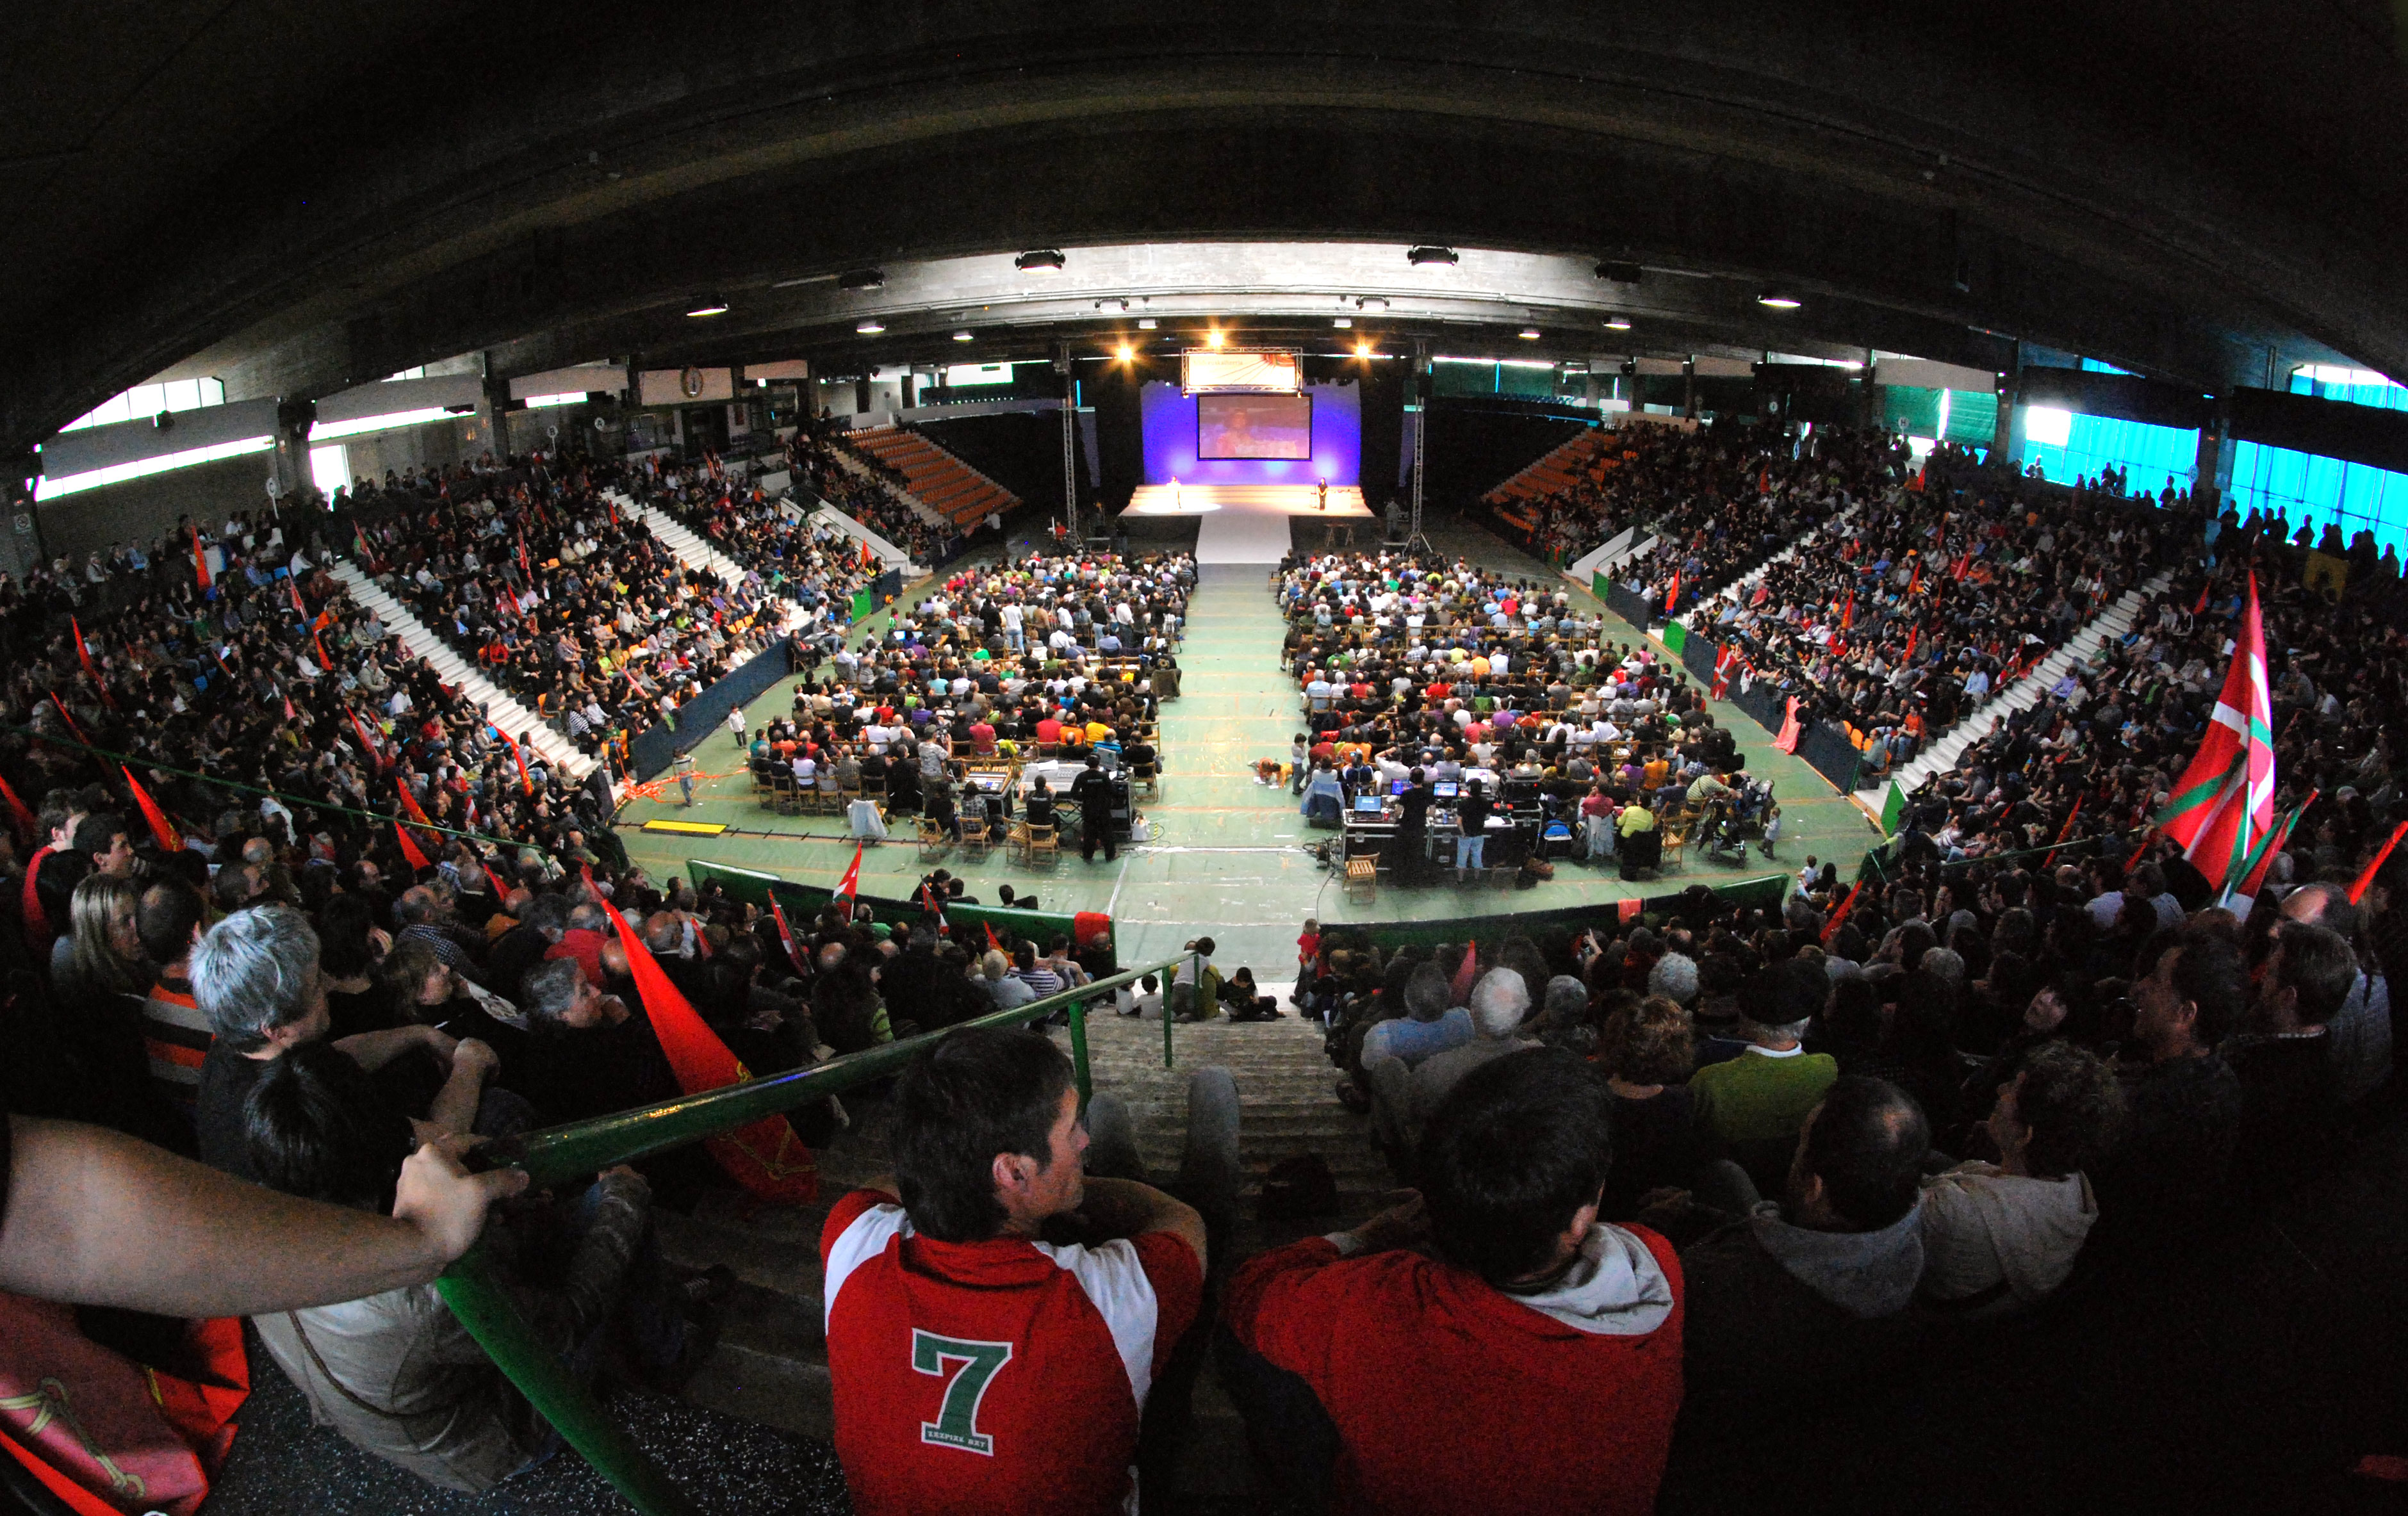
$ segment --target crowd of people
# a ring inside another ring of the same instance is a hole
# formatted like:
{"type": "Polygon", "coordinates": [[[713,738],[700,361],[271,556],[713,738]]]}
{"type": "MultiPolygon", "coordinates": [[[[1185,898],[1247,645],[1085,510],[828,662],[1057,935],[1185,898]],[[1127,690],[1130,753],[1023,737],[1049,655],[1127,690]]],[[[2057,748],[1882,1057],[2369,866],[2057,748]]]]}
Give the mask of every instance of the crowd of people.
{"type": "Polygon", "coordinates": [[[933,565],[941,561],[948,534],[907,502],[907,481],[899,470],[851,445],[833,422],[810,422],[798,428],[786,444],[786,461],[796,484],[849,515],[911,556],[912,561],[933,565]]]}

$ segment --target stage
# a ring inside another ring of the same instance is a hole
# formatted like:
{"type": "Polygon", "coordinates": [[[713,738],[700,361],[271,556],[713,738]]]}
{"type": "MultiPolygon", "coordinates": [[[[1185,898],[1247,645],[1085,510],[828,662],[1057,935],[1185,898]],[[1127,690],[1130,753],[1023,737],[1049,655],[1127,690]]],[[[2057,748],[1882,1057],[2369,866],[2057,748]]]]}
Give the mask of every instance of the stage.
{"type": "Polygon", "coordinates": [[[1324,536],[1308,526],[1301,537],[1295,535],[1290,524],[1298,518],[1326,523],[1343,542],[1350,535],[1355,547],[1374,547],[1380,539],[1377,519],[1366,505],[1359,487],[1333,486],[1327,491],[1327,509],[1318,508],[1319,493],[1313,485],[1225,485],[1184,483],[1178,485],[1147,485],[1137,488],[1124,514],[1150,519],[1192,518],[1200,523],[1197,553],[1198,564],[1275,564],[1287,555],[1293,539],[1311,549],[1322,546],[1324,536]]]}

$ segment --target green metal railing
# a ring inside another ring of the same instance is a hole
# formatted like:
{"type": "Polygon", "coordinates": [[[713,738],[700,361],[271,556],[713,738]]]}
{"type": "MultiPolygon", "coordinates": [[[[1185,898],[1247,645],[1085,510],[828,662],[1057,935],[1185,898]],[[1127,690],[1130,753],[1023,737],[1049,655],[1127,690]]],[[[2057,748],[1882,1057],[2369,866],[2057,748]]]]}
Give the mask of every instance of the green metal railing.
{"type": "MultiPolygon", "coordinates": [[[[1203,986],[1201,955],[1186,953],[1164,962],[1116,973],[1048,997],[818,1065],[487,1144],[473,1155],[479,1167],[523,1167],[534,1187],[554,1185],[751,1124],[900,1071],[928,1044],[962,1027],[1010,1026],[1068,1012],[1075,1082],[1082,1112],[1093,1095],[1085,1014],[1088,1001],[1153,974],[1170,976],[1183,962],[1192,963],[1199,994],[1203,986]]],[[[447,1269],[436,1284],[449,1309],[539,1413],[643,1516],[695,1516],[696,1508],[665,1473],[634,1445],[520,1313],[480,1243],[447,1269]]],[[[1163,1015],[1164,1067],[1173,1067],[1171,996],[1166,992],[1163,1015]]]]}

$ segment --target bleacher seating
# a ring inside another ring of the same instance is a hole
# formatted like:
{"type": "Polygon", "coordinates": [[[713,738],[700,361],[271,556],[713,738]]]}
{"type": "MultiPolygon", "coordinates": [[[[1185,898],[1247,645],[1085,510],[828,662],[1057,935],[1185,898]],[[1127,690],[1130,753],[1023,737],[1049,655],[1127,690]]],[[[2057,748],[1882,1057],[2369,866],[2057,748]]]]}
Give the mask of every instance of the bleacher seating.
{"type": "Polygon", "coordinates": [[[891,425],[849,433],[846,439],[867,455],[901,472],[910,495],[963,531],[972,529],[991,513],[1006,513],[1020,505],[1019,498],[919,434],[891,425]]]}

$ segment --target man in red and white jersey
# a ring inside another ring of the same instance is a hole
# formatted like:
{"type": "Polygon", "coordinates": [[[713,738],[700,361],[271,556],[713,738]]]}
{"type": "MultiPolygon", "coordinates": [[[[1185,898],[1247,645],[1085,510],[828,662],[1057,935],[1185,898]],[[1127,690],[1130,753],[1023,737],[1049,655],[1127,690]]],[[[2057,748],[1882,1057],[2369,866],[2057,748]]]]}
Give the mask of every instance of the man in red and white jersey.
{"type": "Polygon", "coordinates": [[[1141,1182],[1084,1176],[1085,1133],[1068,1057],[1038,1032],[987,1028],[954,1033],[921,1054],[896,1085],[892,1141],[897,1176],[844,1196],[823,1234],[828,1351],[835,1394],[836,1443],[859,1513],[1100,1513],[1135,1510],[1140,1423],[1148,1394],[1200,1308],[1206,1251],[1204,1223],[1196,1209],[1141,1182]],[[1040,1238],[1051,1218],[1082,1225],[1086,1242],[1060,1245],[1040,1238]]]}

